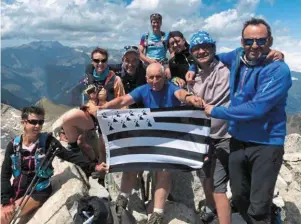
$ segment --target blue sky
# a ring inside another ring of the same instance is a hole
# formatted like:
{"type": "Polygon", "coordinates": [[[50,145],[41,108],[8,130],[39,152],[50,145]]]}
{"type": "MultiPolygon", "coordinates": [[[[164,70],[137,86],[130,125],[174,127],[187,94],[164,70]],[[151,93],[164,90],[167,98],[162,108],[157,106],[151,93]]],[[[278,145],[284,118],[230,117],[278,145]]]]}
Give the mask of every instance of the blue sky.
{"type": "Polygon", "coordinates": [[[1,4],[1,13],[2,47],[17,46],[35,40],[56,40],[65,45],[74,46],[84,45],[89,46],[99,46],[117,49],[129,44],[138,45],[141,35],[149,29],[149,15],[154,12],[160,12],[163,16],[163,24],[162,28],[164,31],[177,30],[182,31],[188,40],[193,33],[201,29],[208,31],[217,42],[218,51],[228,51],[240,46],[240,32],[244,21],[254,16],[264,18],[271,25],[274,38],[274,48],[283,51],[293,71],[301,71],[301,0],[172,0],[88,0],[3,0],[1,4]]]}

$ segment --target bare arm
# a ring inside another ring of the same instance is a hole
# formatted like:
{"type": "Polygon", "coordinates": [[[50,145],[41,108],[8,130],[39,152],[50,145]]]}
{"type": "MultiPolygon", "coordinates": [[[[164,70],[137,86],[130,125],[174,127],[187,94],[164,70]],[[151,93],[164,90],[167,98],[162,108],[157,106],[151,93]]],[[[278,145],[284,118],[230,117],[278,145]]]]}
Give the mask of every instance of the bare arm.
{"type": "Polygon", "coordinates": [[[176,91],[175,91],[174,95],[179,101],[192,105],[196,107],[203,108],[203,99],[200,97],[192,95],[194,94],[189,93],[185,90],[184,89],[180,89],[176,91]]]}
{"type": "Polygon", "coordinates": [[[175,92],[174,94],[177,99],[182,102],[186,103],[186,99],[185,98],[187,94],[189,94],[186,90],[182,89],[180,89],[176,91],[175,92]]]}
{"type": "Polygon", "coordinates": [[[103,107],[103,109],[119,109],[123,107],[131,105],[135,103],[134,99],[128,94],[125,95],[117,98],[116,98],[106,103],[103,107]]]}

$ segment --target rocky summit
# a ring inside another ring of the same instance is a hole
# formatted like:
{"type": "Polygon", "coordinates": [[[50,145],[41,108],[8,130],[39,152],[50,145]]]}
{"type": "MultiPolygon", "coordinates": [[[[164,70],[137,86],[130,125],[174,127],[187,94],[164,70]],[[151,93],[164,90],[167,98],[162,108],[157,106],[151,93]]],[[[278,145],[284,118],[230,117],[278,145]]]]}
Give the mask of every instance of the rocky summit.
{"type": "MultiPolygon", "coordinates": [[[[105,183],[106,187],[99,185],[97,181],[93,179],[87,179],[82,171],[76,166],[67,162],[56,159],[53,162],[55,173],[52,178],[53,192],[52,196],[31,216],[23,220],[30,224],[39,224],[44,223],[51,224],[60,223],[65,224],[73,222],[74,208],[74,204],[82,197],[87,195],[107,198],[115,200],[119,192],[122,173],[107,174],[105,183]]],[[[281,208],[281,215],[283,223],[290,224],[301,224],[301,135],[295,133],[286,136],[284,161],[277,180],[276,188],[274,194],[274,203],[281,208]]],[[[205,198],[200,179],[202,177],[196,172],[183,173],[182,172],[173,173],[172,180],[172,190],[166,205],[164,223],[182,224],[187,223],[202,223],[198,216],[199,207],[203,205],[205,198]]],[[[128,205],[128,210],[133,214],[136,219],[137,223],[146,223],[147,217],[146,210],[152,207],[152,183],[153,173],[144,172],[141,176],[144,181],[139,181],[132,194],[128,205]],[[147,203],[143,202],[146,198],[147,203]]],[[[2,163],[6,145],[13,137],[21,133],[20,118],[20,111],[2,103],[1,105],[1,149],[0,162],[2,163]]],[[[47,113],[52,115],[46,119],[44,131],[51,131],[53,125],[68,108],[64,107],[56,107],[45,100],[39,103],[44,104],[47,113]]],[[[233,223],[243,223],[240,217],[234,213],[233,216],[233,223]]],[[[228,197],[231,198],[231,192],[229,187],[228,197]]]]}

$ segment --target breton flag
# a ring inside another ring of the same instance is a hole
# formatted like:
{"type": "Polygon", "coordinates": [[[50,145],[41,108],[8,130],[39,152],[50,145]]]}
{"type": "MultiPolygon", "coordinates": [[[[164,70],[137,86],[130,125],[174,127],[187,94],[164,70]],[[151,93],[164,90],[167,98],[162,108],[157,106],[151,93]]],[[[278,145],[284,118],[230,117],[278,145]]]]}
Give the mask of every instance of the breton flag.
{"type": "Polygon", "coordinates": [[[116,172],[140,170],[156,170],[160,169],[173,170],[183,170],[188,171],[202,168],[203,164],[204,156],[208,151],[207,139],[210,133],[210,119],[206,117],[203,111],[197,108],[189,107],[177,107],[173,108],[167,108],[151,109],[147,108],[139,109],[107,110],[102,110],[98,111],[97,115],[99,123],[106,146],[107,162],[110,168],[110,172],[116,172]]]}

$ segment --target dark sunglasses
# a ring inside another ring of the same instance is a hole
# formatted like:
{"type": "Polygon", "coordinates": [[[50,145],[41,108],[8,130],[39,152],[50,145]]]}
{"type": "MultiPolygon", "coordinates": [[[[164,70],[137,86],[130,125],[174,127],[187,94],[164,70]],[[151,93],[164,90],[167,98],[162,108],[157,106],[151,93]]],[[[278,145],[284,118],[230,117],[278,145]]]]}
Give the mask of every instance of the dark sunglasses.
{"type": "Polygon", "coordinates": [[[251,46],[253,45],[254,41],[255,41],[258,46],[261,46],[266,44],[268,39],[268,37],[264,38],[252,39],[247,38],[243,38],[244,45],[251,46]]]}
{"type": "Polygon", "coordinates": [[[28,123],[32,125],[38,125],[36,124],[43,125],[45,121],[44,120],[40,120],[32,119],[31,120],[27,120],[28,123]]]}
{"type": "Polygon", "coordinates": [[[139,50],[137,46],[132,46],[128,45],[130,46],[126,46],[125,45],[124,50],[128,51],[128,50],[132,49],[136,51],[138,51],[139,50]]]}
{"type": "Polygon", "coordinates": [[[153,19],[158,19],[162,20],[162,16],[158,13],[154,13],[150,15],[150,19],[152,20],[153,19]]]}
{"type": "Polygon", "coordinates": [[[103,59],[92,59],[92,61],[98,64],[101,62],[102,63],[103,63],[107,62],[107,58],[103,59]]]}

